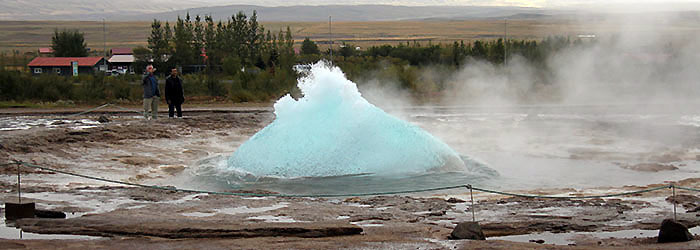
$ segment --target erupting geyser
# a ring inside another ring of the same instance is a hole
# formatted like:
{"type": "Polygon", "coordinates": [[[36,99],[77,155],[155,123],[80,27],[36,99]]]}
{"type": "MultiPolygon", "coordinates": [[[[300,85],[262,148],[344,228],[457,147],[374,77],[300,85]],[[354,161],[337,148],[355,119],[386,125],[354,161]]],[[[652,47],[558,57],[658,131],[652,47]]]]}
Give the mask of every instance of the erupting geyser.
{"type": "Polygon", "coordinates": [[[338,67],[328,67],[323,61],[313,65],[307,76],[299,80],[299,87],[305,96],[297,100],[288,95],[281,98],[274,105],[276,118],[273,122],[250,138],[228,159],[228,166],[233,170],[245,172],[256,176],[297,177],[312,177],[363,174],[405,174],[425,172],[431,170],[465,170],[466,168],[459,155],[443,142],[416,126],[389,115],[363,98],[357,88],[356,84],[346,79],[338,67]]]}

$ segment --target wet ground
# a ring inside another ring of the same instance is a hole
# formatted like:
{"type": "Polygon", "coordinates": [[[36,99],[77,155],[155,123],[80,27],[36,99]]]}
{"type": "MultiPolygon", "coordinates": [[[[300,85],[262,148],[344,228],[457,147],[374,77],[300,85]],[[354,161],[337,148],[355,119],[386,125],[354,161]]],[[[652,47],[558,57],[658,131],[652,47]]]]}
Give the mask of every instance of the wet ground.
{"type": "MultiPolygon", "coordinates": [[[[67,212],[69,219],[28,219],[7,223],[21,228],[29,236],[21,241],[16,229],[0,231],[4,246],[39,248],[59,243],[67,248],[148,246],[154,248],[310,248],[518,248],[527,249],[557,244],[564,248],[579,247],[699,248],[698,242],[658,245],[653,243],[661,221],[673,216],[670,189],[619,198],[584,200],[549,200],[507,197],[475,192],[476,205],[472,208],[467,190],[421,193],[401,196],[318,198],[246,197],[182,193],[123,187],[41,171],[22,169],[24,200],[36,202],[39,208],[67,212]],[[485,242],[447,241],[447,236],[458,222],[472,220],[472,209],[489,240],[485,242]],[[62,235],[48,238],[52,241],[29,240],[34,235],[62,235]],[[64,235],[78,235],[100,238],[72,238],[64,235]],[[528,241],[544,240],[544,245],[528,241]]],[[[562,195],[597,194],[637,190],[671,182],[690,187],[700,188],[698,176],[699,128],[695,125],[642,116],[626,117],[579,116],[554,118],[541,112],[480,113],[461,109],[457,111],[428,109],[395,112],[441,138],[461,154],[473,156],[498,172],[500,176],[481,183],[486,187],[524,193],[562,195]]],[[[67,118],[65,114],[15,113],[0,116],[0,161],[20,160],[63,170],[136,183],[242,192],[286,192],[290,186],[278,185],[223,186],[193,177],[207,159],[224,157],[274,118],[269,108],[222,109],[189,112],[184,119],[163,119],[147,121],[132,113],[109,110],[94,114],[67,118]],[[106,123],[95,122],[102,113],[112,121],[106,123]]],[[[678,219],[698,233],[700,194],[679,191],[678,219]]],[[[15,201],[16,168],[0,169],[0,194],[4,202],[15,201]]]]}

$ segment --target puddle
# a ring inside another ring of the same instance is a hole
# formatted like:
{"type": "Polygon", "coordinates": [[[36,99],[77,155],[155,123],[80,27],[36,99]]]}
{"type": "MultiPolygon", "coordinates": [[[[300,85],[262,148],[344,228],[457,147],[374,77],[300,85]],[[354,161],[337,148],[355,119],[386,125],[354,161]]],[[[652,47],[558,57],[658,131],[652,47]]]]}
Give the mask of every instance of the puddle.
{"type": "MultiPolygon", "coordinates": [[[[38,193],[27,193],[22,195],[25,197],[35,199],[38,204],[41,204],[41,208],[49,210],[58,209],[68,206],[76,206],[90,209],[87,213],[92,213],[96,214],[109,212],[119,208],[133,204],[143,203],[131,199],[120,197],[116,197],[100,196],[98,201],[98,197],[92,197],[88,194],[74,193],[65,193],[43,192],[38,193]]],[[[67,213],[69,217],[73,214],[67,213]]],[[[85,213],[75,213],[81,215],[85,213]]]]}
{"type": "Polygon", "coordinates": [[[350,206],[364,208],[368,208],[372,206],[370,205],[362,204],[358,203],[347,203],[346,205],[350,206]]]}
{"type": "Polygon", "coordinates": [[[350,224],[356,225],[362,227],[381,227],[385,225],[378,222],[379,221],[375,221],[369,220],[371,221],[355,222],[351,222],[350,224]]]}
{"type": "Polygon", "coordinates": [[[249,208],[246,206],[239,207],[233,208],[226,208],[216,209],[214,210],[218,213],[230,214],[231,215],[247,213],[260,213],[264,212],[271,211],[287,207],[289,203],[283,202],[280,203],[272,206],[266,207],[249,208]]]}
{"type": "Polygon", "coordinates": [[[264,207],[260,207],[250,208],[246,206],[237,207],[233,208],[224,208],[214,209],[215,212],[211,212],[207,213],[199,212],[181,213],[181,215],[191,217],[208,217],[213,216],[217,214],[226,214],[231,215],[251,213],[260,213],[264,212],[271,211],[287,207],[289,203],[285,202],[280,203],[272,206],[264,207]]]}
{"type": "Polygon", "coordinates": [[[264,222],[271,223],[290,223],[301,222],[303,221],[299,221],[287,216],[282,216],[262,215],[264,216],[260,216],[248,217],[247,220],[263,220],[264,222]]]}
{"type": "MultiPolygon", "coordinates": [[[[601,232],[583,232],[555,233],[548,232],[520,235],[516,235],[496,237],[489,237],[488,240],[501,240],[519,242],[530,242],[530,240],[544,240],[544,244],[566,245],[575,244],[577,240],[595,238],[599,239],[616,238],[624,239],[637,238],[646,238],[658,236],[659,230],[619,230],[621,231],[601,232]]],[[[690,233],[694,235],[700,234],[700,227],[689,228],[690,233]]]]}
{"type": "Polygon", "coordinates": [[[216,215],[215,213],[211,213],[195,212],[191,212],[189,213],[181,213],[181,215],[189,217],[208,217],[216,215]]]}
{"type": "Polygon", "coordinates": [[[27,130],[36,127],[45,127],[50,129],[63,127],[79,130],[97,127],[101,124],[97,121],[89,119],[70,119],[48,118],[41,118],[22,116],[16,117],[6,117],[0,118],[0,131],[27,130]]]}
{"type": "Polygon", "coordinates": [[[198,194],[194,194],[188,195],[180,199],[176,200],[168,201],[162,203],[178,204],[182,204],[187,203],[194,200],[199,199],[203,196],[208,196],[208,194],[204,193],[196,193],[198,194]]]}
{"type": "Polygon", "coordinates": [[[11,225],[11,222],[5,220],[4,213],[4,205],[2,209],[2,215],[0,215],[0,239],[58,239],[67,239],[90,240],[101,239],[104,237],[100,237],[77,235],[53,234],[42,234],[23,232],[22,230],[11,225]],[[10,225],[6,224],[10,222],[10,225]]]}

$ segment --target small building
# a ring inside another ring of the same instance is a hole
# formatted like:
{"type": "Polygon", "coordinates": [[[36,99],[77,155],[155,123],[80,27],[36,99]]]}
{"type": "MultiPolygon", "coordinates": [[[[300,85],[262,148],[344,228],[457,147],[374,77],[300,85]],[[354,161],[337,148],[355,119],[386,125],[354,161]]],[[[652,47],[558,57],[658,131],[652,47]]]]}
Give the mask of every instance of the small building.
{"type": "Polygon", "coordinates": [[[110,54],[113,55],[133,55],[133,50],[130,48],[113,48],[110,50],[110,54]]]}
{"type": "Polygon", "coordinates": [[[102,69],[105,62],[104,57],[38,57],[34,59],[27,65],[33,75],[50,74],[69,76],[73,75],[72,62],[77,62],[78,66],[78,74],[94,74],[102,69]]]}
{"type": "Polygon", "coordinates": [[[108,60],[109,64],[109,71],[113,74],[134,74],[134,70],[133,66],[135,61],[135,58],[133,54],[133,50],[130,48],[112,48],[110,51],[111,56],[108,60]]]}
{"type": "Polygon", "coordinates": [[[39,56],[42,57],[49,57],[53,56],[54,52],[55,51],[51,48],[50,47],[46,48],[39,48],[38,53],[39,56]]]}
{"type": "Polygon", "coordinates": [[[109,64],[109,68],[111,72],[117,71],[118,74],[128,74],[126,73],[133,74],[134,70],[133,66],[135,61],[135,57],[132,55],[128,55],[116,54],[118,55],[114,55],[108,60],[109,64]]]}

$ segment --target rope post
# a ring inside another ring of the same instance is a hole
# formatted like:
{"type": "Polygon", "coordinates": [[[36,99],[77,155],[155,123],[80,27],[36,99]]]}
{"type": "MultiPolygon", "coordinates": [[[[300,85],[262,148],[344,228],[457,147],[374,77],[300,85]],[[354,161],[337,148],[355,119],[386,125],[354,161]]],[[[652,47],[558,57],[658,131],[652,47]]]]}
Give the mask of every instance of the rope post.
{"type": "Polygon", "coordinates": [[[465,186],[469,189],[470,193],[471,205],[471,209],[473,222],[476,222],[475,215],[475,209],[473,195],[473,189],[471,185],[469,185],[465,186]]]}
{"type": "Polygon", "coordinates": [[[16,162],[17,166],[17,187],[18,203],[20,204],[22,203],[21,196],[21,164],[20,162],[16,162]]]}
{"type": "Polygon", "coordinates": [[[675,191],[675,185],[673,184],[671,184],[670,187],[672,191],[673,207],[673,211],[674,221],[677,221],[677,203],[675,191]]]}

